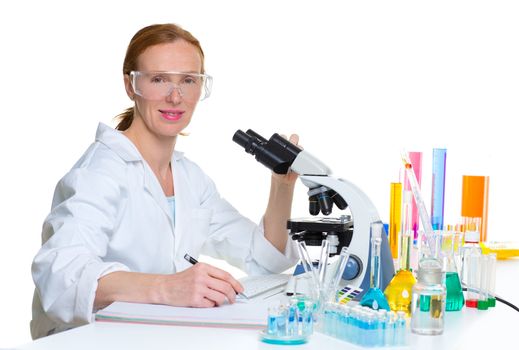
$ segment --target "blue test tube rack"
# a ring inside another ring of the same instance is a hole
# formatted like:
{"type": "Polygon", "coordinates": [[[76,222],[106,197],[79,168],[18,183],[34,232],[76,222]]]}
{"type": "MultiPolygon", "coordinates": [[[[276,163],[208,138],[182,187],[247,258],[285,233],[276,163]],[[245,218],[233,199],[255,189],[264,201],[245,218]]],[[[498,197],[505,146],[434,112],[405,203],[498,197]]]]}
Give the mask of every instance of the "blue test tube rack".
{"type": "Polygon", "coordinates": [[[323,318],[321,319],[320,332],[344,341],[363,347],[379,347],[402,346],[408,345],[408,333],[405,313],[401,311],[395,313],[391,311],[382,310],[374,310],[368,307],[344,305],[334,303],[330,303],[325,306],[323,318]]]}
{"type": "Polygon", "coordinates": [[[267,323],[267,329],[260,332],[260,339],[264,342],[272,344],[285,345],[289,345],[302,344],[307,342],[309,337],[313,332],[314,321],[317,305],[312,299],[304,296],[295,296],[290,299],[288,304],[282,304],[278,306],[269,308],[267,323]]]}

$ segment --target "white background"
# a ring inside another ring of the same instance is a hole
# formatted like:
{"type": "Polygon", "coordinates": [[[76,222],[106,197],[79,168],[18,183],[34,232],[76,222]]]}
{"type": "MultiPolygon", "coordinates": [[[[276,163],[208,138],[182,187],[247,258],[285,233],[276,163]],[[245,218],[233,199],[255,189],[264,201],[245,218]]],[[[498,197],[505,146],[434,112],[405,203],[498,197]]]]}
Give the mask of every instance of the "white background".
{"type": "MultiPolygon", "coordinates": [[[[41,225],[50,208],[54,186],[93,140],[98,121],[113,125],[113,117],[130,105],[122,84],[122,63],[128,41],[139,28],[153,23],[174,22],[191,31],[202,42],[206,55],[206,69],[215,78],[212,98],[201,103],[188,131],[192,134],[179,140],[177,147],[202,166],[216,182],[222,195],[253,220],[259,219],[267,202],[269,172],[230,140],[235,130],[251,128],[268,138],[272,133],[299,133],[303,146],[330,166],[336,175],[353,181],[371,197],[384,221],[388,220],[390,182],[399,180],[399,150],[423,151],[423,192],[429,202],[432,147],[447,147],[446,223],[459,221],[462,174],[490,175],[489,239],[494,240],[517,240],[516,200],[519,196],[517,154],[519,139],[515,120],[519,114],[519,5],[514,1],[322,1],[114,1],[29,1],[3,2],[0,6],[0,94],[2,123],[0,134],[1,181],[0,278],[0,347],[13,346],[30,341],[29,330],[33,285],[30,273],[31,261],[40,244],[41,225]]],[[[292,216],[307,216],[305,187],[298,185],[292,216]]]]}

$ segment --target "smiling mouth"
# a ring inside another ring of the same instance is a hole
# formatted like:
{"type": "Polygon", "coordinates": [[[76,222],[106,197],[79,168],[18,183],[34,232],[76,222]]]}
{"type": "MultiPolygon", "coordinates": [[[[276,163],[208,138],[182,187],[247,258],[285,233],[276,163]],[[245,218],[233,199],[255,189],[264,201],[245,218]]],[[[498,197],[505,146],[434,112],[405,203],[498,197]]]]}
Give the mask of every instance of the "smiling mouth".
{"type": "Polygon", "coordinates": [[[176,121],[182,118],[184,111],[174,110],[159,110],[163,118],[169,121],[176,121]]]}

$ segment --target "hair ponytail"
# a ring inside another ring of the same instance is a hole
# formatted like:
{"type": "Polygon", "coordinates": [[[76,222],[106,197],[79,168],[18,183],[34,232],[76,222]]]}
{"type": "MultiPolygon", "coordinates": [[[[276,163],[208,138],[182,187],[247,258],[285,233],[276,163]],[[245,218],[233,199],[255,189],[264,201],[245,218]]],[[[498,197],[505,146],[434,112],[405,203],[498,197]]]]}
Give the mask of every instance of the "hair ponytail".
{"type": "Polygon", "coordinates": [[[134,107],[129,107],[131,108],[128,108],[123,112],[116,116],[115,119],[118,123],[116,127],[116,130],[123,131],[127,130],[129,128],[133,121],[134,117],[134,107]]]}

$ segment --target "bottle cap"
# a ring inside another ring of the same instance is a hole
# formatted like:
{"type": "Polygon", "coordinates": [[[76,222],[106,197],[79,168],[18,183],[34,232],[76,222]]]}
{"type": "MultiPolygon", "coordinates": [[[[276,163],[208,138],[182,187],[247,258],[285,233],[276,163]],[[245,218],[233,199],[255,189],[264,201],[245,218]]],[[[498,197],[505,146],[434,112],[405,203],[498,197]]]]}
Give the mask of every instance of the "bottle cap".
{"type": "Polygon", "coordinates": [[[383,226],[382,222],[374,222],[371,224],[371,228],[372,240],[375,239],[381,239],[383,226]]]}
{"type": "Polygon", "coordinates": [[[473,308],[477,308],[478,301],[474,299],[469,299],[467,300],[466,301],[466,307],[473,308]]]}
{"type": "Polygon", "coordinates": [[[480,235],[479,231],[475,230],[477,231],[466,231],[465,234],[465,242],[468,243],[479,243],[480,237],[480,235]]]}
{"type": "Polygon", "coordinates": [[[418,281],[423,283],[430,284],[441,284],[443,275],[442,270],[442,266],[439,260],[431,258],[423,258],[419,263],[418,271],[417,273],[418,281]]]}
{"type": "Polygon", "coordinates": [[[487,300],[478,300],[477,305],[477,309],[480,310],[488,310],[488,304],[487,300]]]}
{"type": "Polygon", "coordinates": [[[489,308],[490,307],[495,307],[496,303],[496,299],[493,297],[489,297],[487,300],[489,308]]]}

